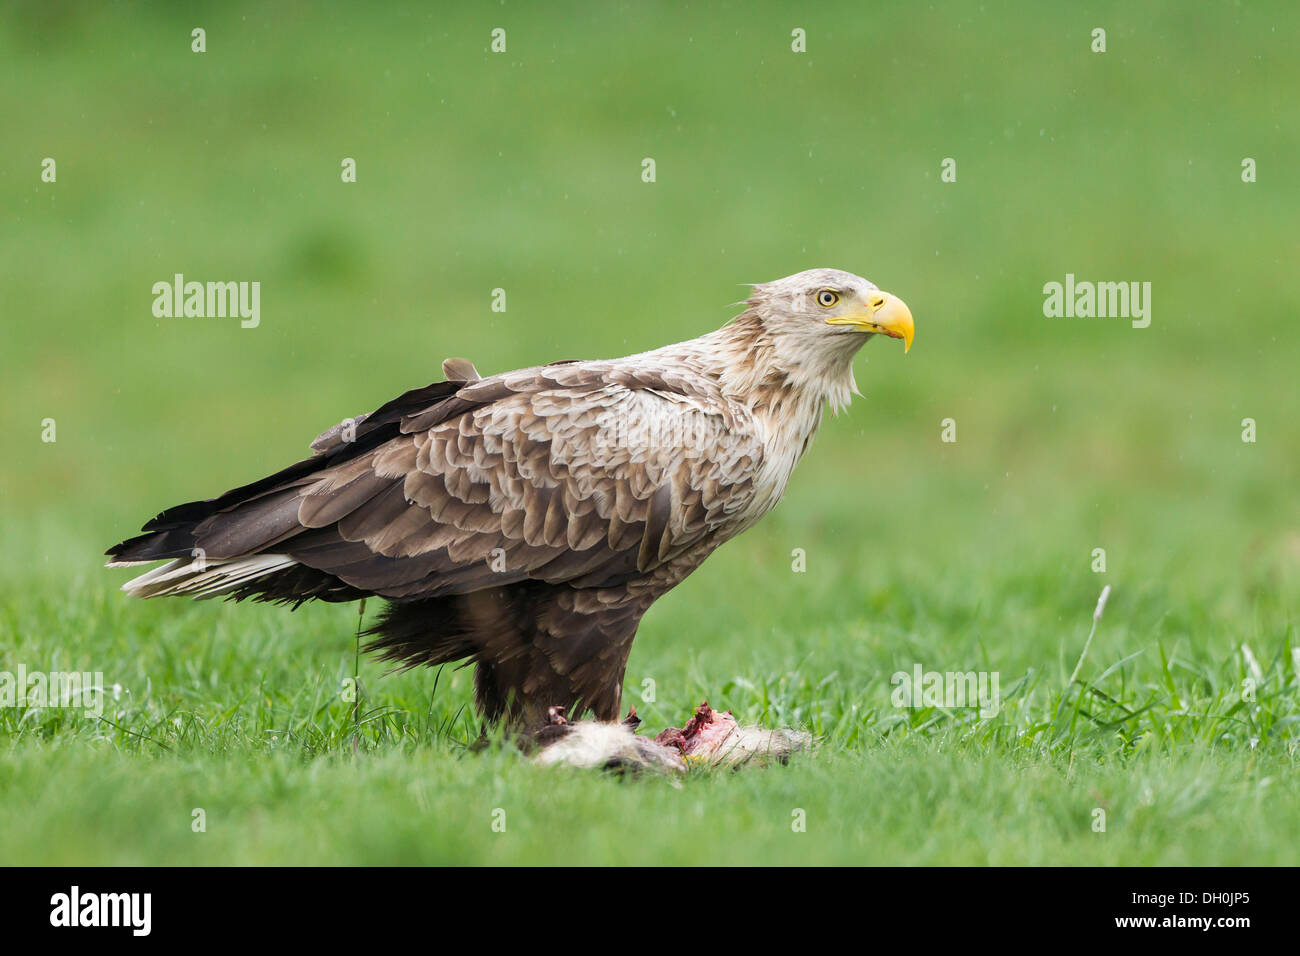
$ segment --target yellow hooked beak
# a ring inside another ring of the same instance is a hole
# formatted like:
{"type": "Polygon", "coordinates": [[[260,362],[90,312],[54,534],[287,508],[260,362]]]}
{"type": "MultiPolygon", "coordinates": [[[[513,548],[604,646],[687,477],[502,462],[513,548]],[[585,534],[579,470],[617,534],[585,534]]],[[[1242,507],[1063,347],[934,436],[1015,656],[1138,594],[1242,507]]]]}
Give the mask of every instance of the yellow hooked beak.
{"type": "Polygon", "coordinates": [[[913,317],[906,304],[899,298],[889,293],[873,290],[865,296],[866,308],[857,312],[828,318],[826,323],[836,325],[849,325],[864,332],[883,334],[904,340],[905,353],[911,348],[914,332],[913,317]]]}

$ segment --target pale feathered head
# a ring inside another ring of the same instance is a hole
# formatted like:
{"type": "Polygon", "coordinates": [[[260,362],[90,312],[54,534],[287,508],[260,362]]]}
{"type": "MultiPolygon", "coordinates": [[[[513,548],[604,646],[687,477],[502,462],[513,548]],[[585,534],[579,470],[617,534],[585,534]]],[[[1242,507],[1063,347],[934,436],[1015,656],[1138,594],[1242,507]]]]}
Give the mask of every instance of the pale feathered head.
{"type": "Polygon", "coordinates": [[[744,303],[750,307],[725,330],[733,357],[734,376],[741,392],[761,382],[783,382],[816,402],[826,399],[837,412],[857,393],[852,370],[853,356],[875,334],[902,339],[907,350],[913,339],[913,318],[908,308],[898,297],[882,291],[864,278],[841,270],[822,268],[807,271],[753,287],[753,295],[744,303]]]}
{"type": "Polygon", "coordinates": [[[875,333],[903,339],[906,352],[913,340],[913,319],[909,309],[900,299],[859,276],[837,269],[819,268],[754,286],[754,294],[747,302],[761,318],[766,331],[790,345],[815,352],[825,351],[838,355],[847,351],[850,356],[875,333]]]}

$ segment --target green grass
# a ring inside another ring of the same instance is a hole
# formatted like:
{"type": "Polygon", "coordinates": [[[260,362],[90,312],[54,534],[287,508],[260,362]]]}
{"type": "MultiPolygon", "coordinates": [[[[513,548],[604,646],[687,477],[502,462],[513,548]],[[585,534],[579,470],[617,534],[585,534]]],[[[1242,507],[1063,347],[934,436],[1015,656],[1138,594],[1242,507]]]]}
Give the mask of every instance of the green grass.
{"type": "Polygon", "coordinates": [[[823,6],[794,16],[777,5],[578,7],[568,14],[494,5],[457,14],[336,8],[280,14],[225,4],[183,17],[169,8],[20,4],[0,16],[3,112],[0,400],[0,670],[91,670],[119,689],[100,721],[63,708],[0,707],[0,861],[8,863],[803,863],[1294,864],[1300,861],[1300,655],[1294,619],[1300,588],[1300,444],[1294,175],[1297,9],[1280,1],[1196,12],[1172,2],[1137,12],[1118,2],[1075,13],[1034,4],[823,6]],[[819,751],[767,770],[693,773],[679,784],[541,769],[506,746],[475,750],[469,671],[393,673],[362,658],[360,719],[343,693],[354,666],[356,610],[126,601],[99,554],[165,505],[216,493],[296,459],[322,428],[435,378],[442,357],[467,354],[485,373],[553,359],[623,354],[705,332],[729,318],[741,283],[819,265],[849,267],[907,300],[918,322],[913,352],[873,342],[856,364],[863,399],[824,427],[781,507],[650,610],[630,657],[625,695],[651,728],[680,723],[701,698],[753,722],[804,726],[822,737],[819,751]],[[150,287],[170,275],[262,281],[262,324],[153,318],[150,287]],[[1153,324],[1043,318],[1041,287],[1065,275],[1153,282],[1153,324]],[[892,707],[890,676],[919,664],[933,671],[998,671],[1004,699],[1000,713],[892,707]],[[1113,594],[1073,685],[1099,590],[1113,594]],[[508,29],[509,54],[485,53],[492,27],[508,29]],[[809,53],[789,53],[791,27],[808,29],[809,53]],[[339,183],[341,157],[358,158],[359,182],[339,183]],[[1108,53],[1088,53],[1090,30],[1108,28],[1108,53]],[[208,29],[208,54],[188,52],[194,25],[208,29]],[[1240,182],[1241,157],[1259,161],[1259,182],[1240,182]],[[58,183],[39,183],[44,156],[57,158],[58,183]],[[939,183],[939,162],[956,157],[958,182],[939,183]],[[657,158],[658,182],[640,182],[642,157],[657,158]],[[508,290],[508,313],[488,310],[494,287],[508,290]],[[940,420],[957,420],[958,442],[940,442],[940,420]],[[1240,441],[1244,417],[1258,421],[1258,442],[1240,441]],[[57,442],[40,442],[42,419],[57,420],[57,442]]]}

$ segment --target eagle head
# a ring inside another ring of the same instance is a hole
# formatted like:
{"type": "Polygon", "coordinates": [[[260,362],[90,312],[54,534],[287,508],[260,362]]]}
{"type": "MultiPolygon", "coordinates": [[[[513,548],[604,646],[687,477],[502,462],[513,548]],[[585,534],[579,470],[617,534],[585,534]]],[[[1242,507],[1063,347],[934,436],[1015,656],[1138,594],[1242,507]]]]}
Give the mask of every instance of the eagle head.
{"type": "Polygon", "coordinates": [[[880,334],[902,339],[906,351],[910,349],[914,327],[911,312],[902,300],[861,277],[838,269],[820,268],[804,271],[775,281],[754,285],[754,296],[746,302],[760,315],[766,331],[778,340],[785,339],[788,345],[819,351],[824,347],[835,352],[846,351],[852,356],[871,335],[880,334]]]}
{"type": "Polygon", "coordinates": [[[835,412],[846,406],[857,390],[852,371],[853,357],[871,336],[879,334],[903,340],[906,351],[913,340],[913,320],[910,310],[898,297],[883,291],[864,278],[839,269],[818,268],[754,286],[745,313],[733,320],[732,364],[740,371],[733,376],[741,394],[762,382],[789,388],[815,405],[827,400],[835,412]]]}

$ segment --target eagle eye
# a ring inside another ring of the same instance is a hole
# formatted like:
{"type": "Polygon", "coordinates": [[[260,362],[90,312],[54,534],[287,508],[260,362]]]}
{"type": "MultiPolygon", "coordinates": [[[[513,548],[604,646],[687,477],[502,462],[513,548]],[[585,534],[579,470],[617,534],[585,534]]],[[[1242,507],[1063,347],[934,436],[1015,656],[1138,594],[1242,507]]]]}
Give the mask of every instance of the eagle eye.
{"type": "Polygon", "coordinates": [[[822,307],[827,308],[833,307],[839,301],[840,295],[831,289],[822,289],[817,294],[817,301],[822,307]]]}

